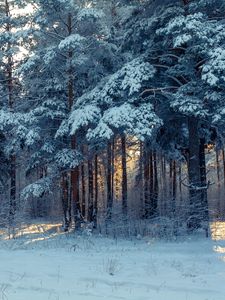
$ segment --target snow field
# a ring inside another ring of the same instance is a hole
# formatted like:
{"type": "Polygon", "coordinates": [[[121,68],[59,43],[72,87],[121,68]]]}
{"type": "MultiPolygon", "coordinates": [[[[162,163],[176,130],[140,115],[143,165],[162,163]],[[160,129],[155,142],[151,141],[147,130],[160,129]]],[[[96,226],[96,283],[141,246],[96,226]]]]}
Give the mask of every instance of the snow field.
{"type": "Polygon", "coordinates": [[[180,242],[162,242],[151,240],[115,240],[102,237],[82,236],[76,236],[72,234],[52,234],[48,236],[44,234],[31,238],[22,237],[15,240],[1,240],[0,245],[1,266],[0,271],[0,299],[7,300],[91,300],[104,299],[111,300],[116,299],[145,300],[225,300],[225,241],[212,241],[208,239],[196,239],[180,242]]]}

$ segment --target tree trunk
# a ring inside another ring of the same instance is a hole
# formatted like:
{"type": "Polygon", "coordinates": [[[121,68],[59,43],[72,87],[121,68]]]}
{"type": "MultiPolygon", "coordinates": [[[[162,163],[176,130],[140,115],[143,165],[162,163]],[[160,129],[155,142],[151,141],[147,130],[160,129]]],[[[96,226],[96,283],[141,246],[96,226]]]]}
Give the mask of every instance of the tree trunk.
{"type": "Polygon", "coordinates": [[[71,172],[71,177],[72,195],[72,201],[74,218],[75,228],[79,230],[81,226],[82,220],[81,213],[79,189],[79,168],[78,166],[73,170],[71,172]]]}
{"type": "Polygon", "coordinates": [[[149,152],[147,144],[145,142],[144,147],[144,201],[145,211],[144,216],[145,218],[149,218],[150,216],[151,204],[150,200],[149,183],[150,179],[149,166],[149,152]]]}
{"type": "Polygon", "coordinates": [[[179,174],[179,188],[180,200],[181,202],[183,198],[182,193],[182,166],[180,162],[179,167],[179,172],[178,170],[179,174]]]}
{"type": "Polygon", "coordinates": [[[93,167],[92,160],[88,160],[88,221],[92,223],[93,222],[93,218],[94,200],[94,188],[93,167]]]}
{"type": "Polygon", "coordinates": [[[154,175],[153,158],[153,154],[152,150],[150,150],[149,155],[149,172],[150,176],[149,181],[149,192],[150,202],[149,213],[149,217],[152,217],[154,214],[154,175]]]}
{"type": "Polygon", "coordinates": [[[93,216],[94,228],[97,228],[97,224],[98,210],[98,156],[96,153],[94,162],[95,176],[95,189],[94,206],[94,212],[93,216]]]}
{"type": "Polygon", "coordinates": [[[219,187],[220,184],[220,170],[219,155],[219,150],[217,149],[215,150],[216,154],[216,163],[217,177],[217,183],[219,187]]]}
{"type": "Polygon", "coordinates": [[[196,229],[201,227],[201,218],[202,214],[201,209],[202,209],[201,202],[201,189],[198,188],[201,186],[200,167],[199,169],[200,164],[199,155],[199,145],[198,124],[198,120],[194,117],[188,117],[189,143],[189,153],[188,164],[189,186],[190,203],[189,212],[189,217],[187,225],[190,232],[196,229]]]}
{"type": "Polygon", "coordinates": [[[85,167],[84,163],[82,163],[81,168],[81,183],[82,187],[81,188],[82,192],[81,205],[82,217],[83,221],[85,219],[86,211],[86,195],[85,178],[85,167]]]}
{"type": "Polygon", "coordinates": [[[155,216],[157,215],[158,205],[158,192],[159,188],[158,183],[158,177],[157,160],[157,155],[155,150],[152,155],[153,159],[153,167],[154,175],[153,192],[153,201],[152,205],[153,209],[153,216],[155,216]]]}
{"type": "Polygon", "coordinates": [[[69,226],[73,225],[72,224],[72,199],[73,201],[72,196],[72,192],[71,177],[70,179],[71,174],[67,174],[68,178],[68,212],[69,226]]]}
{"type": "MultiPolygon", "coordinates": [[[[205,155],[205,139],[201,137],[200,142],[199,152],[200,168],[201,186],[204,187],[208,186],[207,185],[206,166],[205,155]]],[[[207,189],[205,188],[206,189],[202,189],[201,194],[202,215],[202,219],[204,222],[208,222],[209,218],[208,213],[208,204],[207,193],[207,189]]]]}
{"type": "Polygon", "coordinates": [[[167,202],[166,200],[168,196],[167,193],[167,186],[166,169],[166,162],[165,157],[162,153],[161,155],[161,178],[162,194],[162,211],[163,215],[166,215],[167,213],[167,202]]]}
{"type": "Polygon", "coordinates": [[[121,137],[121,141],[122,159],[122,207],[123,217],[126,218],[127,218],[127,208],[128,210],[127,203],[128,190],[127,187],[127,163],[126,146],[126,138],[125,134],[122,134],[121,137]]]}
{"type": "Polygon", "coordinates": [[[139,185],[140,202],[140,216],[142,217],[144,213],[144,208],[143,203],[144,199],[143,186],[143,144],[144,143],[140,142],[140,148],[139,165],[139,179],[137,183],[138,187],[139,185]]]}
{"type": "Polygon", "coordinates": [[[108,142],[107,149],[107,221],[110,221],[112,217],[112,209],[113,205],[112,192],[112,146],[111,142],[108,142]]]}
{"type": "Polygon", "coordinates": [[[62,205],[63,209],[64,223],[64,231],[67,232],[69,228],[70,223],[69,225],[68,208],[68,201],[69,197],[68,193],[69,189],[68,184],[68,178],[67,173],[63,173],[65,174],[62,174],[62,184],[61,182],[62,190],[62,205]]]}
{"type": "Polygon", "coordinates": [[[172,176],[173,174],[172,179],[172,213],[173,217],[175,216],[176,208],[176,201],[177,185],[177,181],[176,166],[176,162],[177,161],[173,160],[172,165],[172,176]]]}
{"type": "Polygon", "coordinates": [[[225,184],[225,152],[223,148],[222,152],[223,166],[223,170],[224,182],[224,186],[225,184]]]}
{"type": "Polygon", "coordinates": [[[172,194],[173,192],[172,193],[173,182],[172,184],[173,178],[173,161],[174,160],[170,159],[169,164],[169,191],[170,201],[172,198],[172,194]]]}
{"type": "Polygon", "coordinates": [[[13,155],[11,156],[10,157],[10,199],[9,216],[9,225],[10,227],[14,227],[15,226],[14,221],[15,221],[16,205],[16,157],[17,156],[13,155]]]}
{"type": "Polygon", "coordinates": [[[111,182],[112,180],[111,187],[111,196],[113,202],[114,200],[114,185],[115,169],[115,138],[112,139],[111,148],[111,182]]]}

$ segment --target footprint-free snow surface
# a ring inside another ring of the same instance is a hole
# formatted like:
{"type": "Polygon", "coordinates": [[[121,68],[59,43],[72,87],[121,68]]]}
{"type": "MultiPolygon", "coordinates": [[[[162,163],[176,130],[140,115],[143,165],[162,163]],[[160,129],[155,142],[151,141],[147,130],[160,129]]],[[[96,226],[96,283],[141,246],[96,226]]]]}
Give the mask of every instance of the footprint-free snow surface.
{"type": "Polygon", "coordinates": [[[194,238],[178,242],[166,242],[154,240],[149,238],[128,240],[118,239],[118,240],[87,235],[79,236],[73,234],[45,233],[36,235],[25,235],[15,240],[5,240],[3,235],[0,244],[0,299],[5,300],[99,300],[103,299],[112,300],[116,299],[129,300],[225,300],[225,242],[202,238],[194,238]]]}

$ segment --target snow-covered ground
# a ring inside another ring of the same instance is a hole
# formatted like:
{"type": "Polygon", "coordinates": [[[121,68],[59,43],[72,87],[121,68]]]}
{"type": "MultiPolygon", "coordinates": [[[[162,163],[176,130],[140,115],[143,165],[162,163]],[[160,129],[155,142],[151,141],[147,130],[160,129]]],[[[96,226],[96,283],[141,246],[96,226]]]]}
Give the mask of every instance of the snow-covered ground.
{"type": "Polygon", "coordinates": [[[4,240],[4,234],[0,243],[0,299],[7,300],[97,300],[105,299],[150,300],[225,300],[225,242],[221,240],[214,241],[204,238],[195,238],[178,242],[166,242],[154,240],[149,238],[128,240],[121,240],[109,239],[99,236],[92,236],[88,235],[78,236],[71,234],[56,233],[53,227],[49,227],[49,231],[36,233],[29,229],[22,237],[15,240],[4,240]]]}

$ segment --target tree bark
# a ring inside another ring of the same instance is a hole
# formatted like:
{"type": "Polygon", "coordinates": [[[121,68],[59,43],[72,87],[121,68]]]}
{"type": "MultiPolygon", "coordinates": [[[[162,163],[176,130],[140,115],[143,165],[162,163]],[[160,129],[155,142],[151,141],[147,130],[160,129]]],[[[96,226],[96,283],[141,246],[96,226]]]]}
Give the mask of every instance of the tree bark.
{"type": "Polygon", "coordinates": [[[225,184],[225,152],[223,148],[222,152],[223,166],[223,170],[224,182],[224,186],[225,184]]]}
{"type": "Polygon", "coordinates": [[[112,139],[111,148],[111,182],[112,180],[111,185],[111,196],[113,202],[114,200],[114,185],[115,169],[115,138],[112,139]]]}
{"type": "Polygon", "coordinates": [[[172,199],[172,195],[173,191],[172,192],[173,185],[172,180],[173,182],[173,161],[174,160],[170,159],[169,164],[169,193],[170,199],[172,199]]]}
{"type": "Polygon", "coordinates": [[[123,217],[126,218],[127,216],[127,211],[128,207],[127,202],[128,191],[127,184],[127,163],[126,146],[126,138],[125,134],[121,134],[121,141],[122,159],[122,207],[123,217]]]}
{"type": "Polygon", "coordinates": [[[176,202],[177,186],[177,179],[176,166],[176,162],[177,161],[173,160],[172,167],[173,178],[172,179],[172,211],[173,217],[175,216],[176,208],[176,202]]]}
{"type": "Polygon", "coordinates": [[[219,155],[219,150],[217,149],[215,150],[216,154],[216,163],[217,177],[217,183],[219,187],[220,184],[220,170],[219,155]]]}
{"type": "Polygon", "coordinates": [[[201,209],[202,209],[201,202],[201,190],[198,188],[201,186],[200,167],[199,169],[200,164],[199,155],[199,143],[198,126],[198,122],[197,118],[193,117],[188,118],[189,142],[189,153],[188,164],[189,186],[189,199],[190,197],[189,218],[187,224],[188,228],[190,232],[196,229],[201,227],[201,218],[202,214],[201,209]]]}
{"type": "Polygon", "coordinates": [[[93,167],[92,160],[89,159],[88,162],[88,220],[91,224],[93,222],[93,218],[94,202],[94,182],[93,171],[93,167]]]}
{"type": "Polygon", "coordinates": [[[152,202],[153,210],[153,216],[155,216],[157,215],[158,203],[158,193],[159,189],[158,182],[158,177],[157,160],[157,155],[155,150],[152,155],[153,159],[153,166],[154,176],[153,193],[153,204],[152,202]]]}
{"type": "Polygon", "coordinates": [[[82,163],[81,168],[81,186],[82,184],[81,191],[82,191],[81,204],[82,217],[83,221],[85,219],[86,211],[86,194],[85,177],[85,167],[84,163],[82,163]]]}
{"type": "Polygon", "coordinates": [[[107,149],[107,217],[107,221],[110,221],[112,217],[113,197],[112,199],[112,146],[111,142],[108,142],[107,149]]]}
{"type": "Polygon", "coordinates": [[[145,218],[149,218],[150,216],[151,205],[150,198],[149,184],[150,180],[149,165],[149,153],[148,146],[145,142],[144,147],[144,203],[145,211],[144,216],[145,218]]]}
{"type": "Polygon", "coordinates": [[[180,200],[181,202],[183,198],[182,193],[182,166],[180,162],[179,167],[179,172],[178,170],[179,174],[179,188],[180,200]]]}
{"type": "Polygon", "coordinates": [[[79,230],[81,226],[82,221],[81,212],[80,202],[79,183],[79,168],[78,166],[73,170],[71,172],[71,178],[72,194],[72,198],[73,212],[74,216],[75,228],[79,230]]]}
{"type": "Polygon", "coordinates": [[[94,187],[95,185],[94,205],[94,209],[93,218],[94,228],[97,228],[98,209],[98,189],[99,191],[98,186],[98,156],[99,155],[95,154],[94,164],[95,174],[95,183],[94,187]]]}
{"type": "Polygon", "coordinates": [[[140,216],[143,217],[144,211],[144,207],[143,203],[144,199],[143,186],[143,144],[144,143],[140,142],[140,148],[139,165],[139,179],[137,183],[138,187],[139,185],[140,202],[140,216]]]}
{"type": "MultiPolygon", "coordinates": [[[[200,162],[200,169],[201,185],[202,187],[206,187],[207,185],[206,164],[205,155],[205,140],[204,138],[200,138],[199,154],[200,162]]],[[[209,218],[208,211],[208,204],[207,193],[207,189],[203,189],[201,192],[201,196],[202,214],[202,219],[204,222],[208,222],[209,218]]]]}
{"type": "Polygon", "coordinates": [[[149,172],[150,176],[149,181],[149,196],[150,200],[149,215],[148,217],[152,217],[154,214],[154,182],[154,174],[153,157],[153,151],[151,150],[150,149],[148,158],[149,160],[149,172]]]}
{"type": "Polygon", "coordinates": [[[68,193],[69,189],[68,184],[68,178],[67,173],[63,173],[62,176],[61,182],[62,192],[62,205],[63,209],[64,223],[64,230],[66,233],[69,229],[69,225],[68,208],[68,201],[69,197],[68,193]]]}

